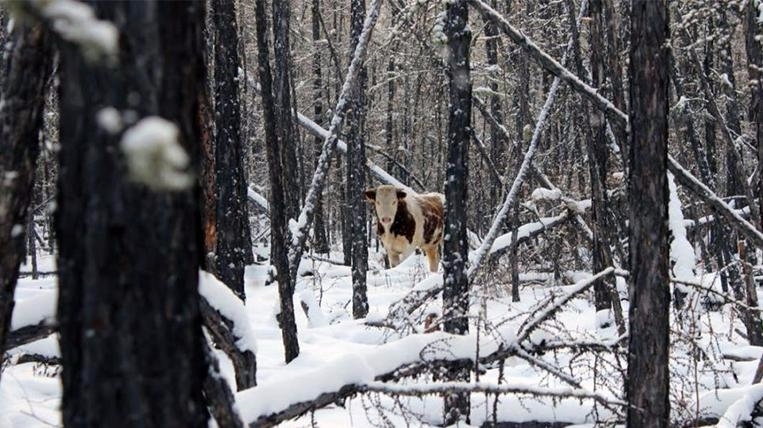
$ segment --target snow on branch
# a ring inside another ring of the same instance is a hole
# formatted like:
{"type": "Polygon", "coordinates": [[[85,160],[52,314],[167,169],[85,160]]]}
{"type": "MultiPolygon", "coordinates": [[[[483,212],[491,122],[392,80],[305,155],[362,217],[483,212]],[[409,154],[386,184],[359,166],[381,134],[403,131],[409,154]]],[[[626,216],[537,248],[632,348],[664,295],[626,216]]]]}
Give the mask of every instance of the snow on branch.
{"type": "Polygon", "coordinates": [[[268,212],[270,211],[269,204],[266,198],[252,188],[252,186],[247,186],[247,196],[249,200],[250,200],[268,212]]]}
{"type": "MultiPolygon", "coordinates": [[[[366,165],[369,170],[377,179],[386,184],[388,184],[416,193],[411,189],[369,159],[366,160],[366,165]]],[[[323,128],[312,120],[300,113],[297,113],[296,117],[299,124],[312,135],[326,139],[331,135],[329,131],[323,128]]],[[[337,139],[337,147],[341,152],[346,154],[347,150],[346,143],[340,139],[337,139]]]]}
{"type": "Polygon", "coordinates": [[[580,388],[559,387],[555,388],[528,385],[521,383],[501,383],[475,382],[471,383],[463,382],[443,382],[423,384],[407,385],[392,384],[380,382],[372,382],[358,389],[363,392],[375,392],[396,395],[421,396],[434,394],[455,393],[465,392],[470,393],[495,394],[526,394],[534,396],[541,396],[563,398],[593,399],[599,402],[619,406],[627,406],[627,402],[600,392],[590,391],[580,388]]]}
{"type": "MultiPolygon", "coordinates": [[[[538,116],[530,144],[525,154],[524,158],[501,208],[497,214],[482,244],[473,254],[467,274],[470,283],[474,281],[498,234],[515,201],[525,177],[531,166],[532,160],[538,146],[541,134],[543,130],[560,85],[560,76],[556,75],[543,106],[538,116]]],[[[472,4],[479,4],[484,6],[494,13],[499,18],[491,17],[499,27],[501,22],[513,30],[509,24],[493,10],[479,0],[471,0],[472,4]]],[[[563,59],[565,60],[573,45],[573,40],[570,36],[563,59]]],[[[582,2],[577,19],[578,23],[582,17],[586,7],[586,2],[582,2]]],[[[483,16],[488,17],[487,13],[483,11],[483,16]]],[[[526,38],[527,43],[533,43],[526,38]]],[[[559,67],[563,68],[560,64],[556,63],[559,67]]]]}
{"type": "Polygon", "coordinates": [[[759,231],[736,211],[720,198],[709,188],[676,161],[672,156],[668,155],[668,169],[682,185],[686,187],[694,193],[699,199],[708,204],[715,210],[717,214],[725,218],[731,226],[746,238],[750,240],[752,244],[759,248],[763,248],[763,234],[759,231]]]}
{"type": "Polygon", "coordinates": [[[243,303],[227,286],[211,274],[204,271],[199,271],[199,280],[200,309],[205,325],[215,341],[229,357],[234,365],[236,381],[238,389],[242,390],[256,385],[256,340],[243,303]]]}
{"type": "MultiPolygon", "coordinates": [[[[683,280],[691,280],[694,276],[694,271],[696,263],[694,250],[686,235],[686,228],[684,224],[684,218],[681,206],[681,202],[679,198],[673,175],[668,172],[669,198],[668,210],[669,212],[669,227],[672,238],[670,245],[670,259],[674,262],[672,270],[676,278],[683,280]]],[[[684,293],[689,292],[680,284],[676,283],[680,291],[684,293]]]]}
{"type": "MultiPolygon", "coordinates": [[[[377,380],[387,379],[399,370],[411,364],[443,360],[460,360],[472,358],[475,353],[475,336],[455,336],[440,332],[429,334],[411,335],[397,341],[381,345],[362,353],[346,355],[308,371],[301,370],[292,365],[282,368],[292,372],[279,377],[277,381],[262,384],[257,387],[237,393],[236,400],[241,410],[244,421],[252,427],[272,426],[347,397],[358,392],[361,386],[377,380]]],[[[488,349],[495,349],[495,345],[483,344],[488,349]]]]}
{"type": "Polygon", "coordinates": [[[500,14],[481,0],[469,0],[470,4],[480,12],[484,19],[492,21],[514,42],[522,48],[545,69],[556,77],[565,81],[574,89],[590,100],[596,107],[600,109],[612,120],[625,129],[628,124],[628,116],[620,110],[610,101],[600,95],[596,89],[588,85],[545,52],[519,30],[515,28],[500,14]]]}
{"type": "Polygon", "coordinates": [[[346,113],[350,106],[348,98],[356,86],[359,74],[366,55],[367,46],[370,40],[372,30],[379,16],[381,4],[381,0],[374,0],[369,10],[360,35],[348,70],[329,126],[328,135],[325,139],[309,189],[305,198],[305,202],[297,220],[290,220],[291,242],[289,249],[289,264],[292,277],[296,277],[296,273],[312,221],[316,204],[324,186],[332,154],[337,144],[338,138],[346,113]]]}
{"type": "Polygon", "coordinates": [[[546,308],[524,323],[517,337],[516,342],[520,343],[529,337],[530,334],[541,324],[548,319],[570,300],[577,295],[581,293],[589,288],[600,279],[615,272],[614,267],[609,267],[594,275],[589,278],[580,281],[568,288],[562,296],[556,299],[546,308]]]}
{"type": "Polygon", "coordinates": [[[85,59],[92,62],[104,60],[113,61],[117,58],[119,32],[112,22],[97,19],[91,6],[76,0],[32,0],[20,1],[7,0],[3,2],[13,11],[25,16],[30,16],[45,23],[51,31],[62,39],[79,47],[85,59]]]}
{"type": "Polygon", "coordinates": [[[194,184],[194,177],[186,171],[190,163],[190,158],[188,154],[178,141],[179,131],[175,124],[157,116],[150,116],[142,119],[124,132],[120,146],[127,162],[129,177],[132,181],[143,184],[155,191],[179,191],[187,189],[194,184]]]}

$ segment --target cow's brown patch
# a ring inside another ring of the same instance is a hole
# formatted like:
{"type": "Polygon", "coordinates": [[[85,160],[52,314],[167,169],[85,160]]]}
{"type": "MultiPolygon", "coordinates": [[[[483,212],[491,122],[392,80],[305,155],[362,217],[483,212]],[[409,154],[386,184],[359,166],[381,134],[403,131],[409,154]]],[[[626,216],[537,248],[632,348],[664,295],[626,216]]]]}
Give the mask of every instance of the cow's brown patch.
{"type": "MultiPolygon", "coordinates": [[[[407,239],[409,243],[413,243],[413,238],[415,233],[416,225],[415,219],[408,209],[405,200],[399,200],[397,210],[394,219],[390,228],[390,232],[394,235],[403,236],[407,239]]],[[[383,234],[383,229],[379,223],[377,230],[383,234]]]]}
{"type": "Polygon", "coordinates": [[[437,196],[432,196],[426,195],[421,197],[420,204],[424,218],[423,233],[423,237],[424,243],[430,244],[438,241],[440,237],[443,223],[443,207],[441,199],[437,196]]]}

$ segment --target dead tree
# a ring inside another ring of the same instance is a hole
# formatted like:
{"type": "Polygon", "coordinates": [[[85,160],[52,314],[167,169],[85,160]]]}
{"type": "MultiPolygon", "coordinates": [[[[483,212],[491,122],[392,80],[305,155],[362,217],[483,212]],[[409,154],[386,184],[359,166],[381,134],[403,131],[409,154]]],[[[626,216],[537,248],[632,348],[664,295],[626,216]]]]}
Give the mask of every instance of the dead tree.
{"type": "MultiPolygon", "coordinates": [[[[444,33],[447,38],[448,54],[446,68],[449,86],[450,106],[448,123],[445,195],[446,200],[445,213],[443,260],[444,274],[443,307],[444,331],[462,335],[468,333],[469,283],[466,265],[468,259],[467,222],[468,144],[470,138],[472,95],[472,86],[470,72],[470,54],[471,32],[468,25],[468,6],[465,0],[457,0],[447,5],[444,33]]],[[[470,400],[468,392],[445,393],[444,401],[444,425],[450,425],[464,419],[469,423],[470,400]]],[[[450,366],[446,376],[448,381],[470,381],[470,366],[455,363],[450,366]]]]}
{"type": "Polygon", "coordinates": [[[84,59],[80,49],[67,43],[61,45],[61,102],[59,199],[56,226],[60,251],[58,259],[60,289],[58,311],[63,372],[62,418],[65,426],[124,426],[131,423],[147,427],[206,427],[208,417],[201,387],[207,374],[199,309],[198,278],[201,242],[199,210],[193,179],[182,170],[167,170],[165,163],[141,172],[131,161],[145,152],[122,156],[130,150],[126,133],[142,131],[141,142],[156,138],[151,149],[170,150],[195,170],[198,166],[197,92],[204,83],[203,3],[161,2],[94,2],[95,14],[118,24],[121,45],[118,68],[84,59]],[[125,132],[122,143],[118,127],[120,112],[130,110],[143,119],[125,132]],[[162,114],[162,119],[147,116],[162,114]]]}
{"type": "Polygon", "coordinates": [[[630,122],[631,126],[629,202],[630,208],[630,265],[632,269],[629,279],[630,309],[630,330],[627,389],[628,402],[627,427],[668,427],[670,419],[668,358],[669,338],[669,311],[670,307],[667,222],[668,216],[667,153],[669,82],[668,76],[669,48],[667,41],[669,37],[667,3],[662,0],[633,0],[631,14],[630,87],[630,122]]]}
{"type": "Polygon", "coordinates": [[[289,236],[287,225],[288,213],[283,195],[286,188],[284,166],[282,162],[281,148],[283,135],[277,131],[275,100],[273,89],[273,80],[270,67],[270,59],[268,37],[267,10],[266,0],[255,0],[255,16],[258,57],[266,147],[271,191],[269,200],[271,225],[271,262],[276,270],[275,277],[278,284],[281,303],[279,318],[285,350],[285,359],[288,363],[299,355],[299,349],[293,304],[293,289],[290,285],[290,274],[287,237],[289,236]]]}
{"type": "Polygon", "coordinates": [[[234,0],[214,0],[212,4],[212,25],[211,32],[214,38],[214,105],[215,141],[214,145],[215,195],[215,245],[212,272],[241,298],[245,299],[243,278],[245,264],[253,262],[247,204],[247,188],[243,167],[244,150],[241,135],[241,119],[239,95],[239,78],[238,33],[234,0]]]}
{"type": "MultiPolygon", "coordinates": [[[[364,318],[368,312],[368,304],[366,278],[368,268],[367,217],[366,201],[361,196],[366,187],[365,160],[365,83],[367,79],[365,65],[360,71],[355,89],[351,96],[351,107],[347,116],[348,127],[347,156],[346,168],[347,172],[346,199],[347,211],[349,222],[349,240],[351,247],[352,286],[353,290],[352,309],[354,318],[364,318]]],[[[363,24],[365,16],[365,0],[351,0],[351,56],[353,55],[363,28],[363,24]]]]}
{"type": "Polygon", "coordinates": [[[14,303],[14,293],[20,265],[26,254],[24,242],[29,213],[28,209],[31,202],[35,168],[40,149],[39,137],[43,122],[42,113],[45,101],[45,94],[52,64],[52,53],[50,37],[41,24],[20,24],[8,37],[3,54],[2,67],[0,120],[0,356],[3,352],[6,339],[9,332],[14,303]]]}

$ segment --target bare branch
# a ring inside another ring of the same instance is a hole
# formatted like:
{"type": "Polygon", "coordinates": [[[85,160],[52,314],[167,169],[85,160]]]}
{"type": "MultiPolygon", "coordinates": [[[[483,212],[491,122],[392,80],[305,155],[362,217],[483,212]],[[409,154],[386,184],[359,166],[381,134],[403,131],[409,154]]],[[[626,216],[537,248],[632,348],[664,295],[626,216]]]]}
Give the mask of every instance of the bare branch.
{"type": "Polygon", "coordinates": [[[686,187],[694,193],[698,198],[712,207],[717,214],[725,218],[733,228],[752,242],[758,248],[763,248],[763,234],[741,216],[737,211],[732,208],[703,183],[695,177],[687,170],[680,165],[670,154],[668,157],[668,169],[682,185],[686,187]]]}
{"type": "Polygon", "coordinates": [[[470,4],[481,13],[484,19],[492,21],[497,26],[514,42],[522,48],[546,70],[567,83],[574,89],[590,100],[596,107],[603,111],[608,118],[620,126],[627,129],[628,123],[628,115],[620,110],[610,101],[598,94],[598,90],[588,85],[541,49],[531,40],[520,31],[515,28],[500,14],[481,0],[469,0],[470,4]]]}

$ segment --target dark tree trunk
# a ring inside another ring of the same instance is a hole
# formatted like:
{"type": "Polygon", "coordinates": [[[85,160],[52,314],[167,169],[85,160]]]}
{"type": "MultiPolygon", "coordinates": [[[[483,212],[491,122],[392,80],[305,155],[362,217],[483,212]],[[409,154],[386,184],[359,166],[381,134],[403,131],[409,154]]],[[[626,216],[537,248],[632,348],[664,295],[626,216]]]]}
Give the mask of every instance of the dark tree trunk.
{"type": "MultiPolygon", "coordinates": [[[[366,187],[365,162],[365,100],[366,68],[362,67],[355,89],[349,102],[353,104],[347,114],[348,129],[347,160],[346,164],[347,176],[347,205],[350,222],[349,223],[353,296],[352,310],[354,319],[363,318],[368,314],[368,305],[366,275],[368,267],[368,247],[366,237],[366,202],[361,196],[366,187]]],[[[365,0],[351,0],[351,25],[350,62],[360,36],[365,18],[365,0]]]]}
{"type": "MultiPolygon", "coordinates": [[[[588,162],[590,177],[592,201],[591,229],[593,233],[592,251],[593,261],[593,272],[599,272],[612,265],[612,259],[607,231],[608,231],[606,182],[608,157],[608,149],[606,139],[606,122],[603,113],[591,105],[588,117],[590,135],[587,139],[588,162]]],[[[602,0],[591,0],[589,7],[591,19],[590,36],[591,46],[604,46],[604,18],[602,0]]],[[[614,281],[608,278],[598,281],[594,284],[595,310],[603,310],[608,309],[612,306],[611,290],[614,290],[614,281]]],[[[601,89],[604,84],[605,61],[600,49],[591,49],[591,66],[592,86],[601,89]]]]}
{"type": "Polygon", "coordinates": [[[244,266],[253,260],[247,205],[247,189],[243,166],[244,151],[240,127],[238,33],[234,0],[215,0],[212,4],[212,31],[215,39],[214,72],[215,143],[214,148],[215,155],[216,213],[215,217],[217,233],[213,273],[241,299],[245,299],[244,284],[244,266]]]}
{"type": "Polygon", "coordinates": [[[280,312],[277,317],[281,328],[285,351],[285,361],[289,362],[299,355],[299,349],[293,304],[293,289],[291,285],[288,252],[288,234],[287,223],[288,215],[285,201],[283,197],[285,186],[285,173],[281,158],[282,146],[281,142],[282,134],[277,131],[275,98],[273,94],[273,81],[270,69],[268,40],[267,36],[268,30],[265,0],[255,0],[255,19],[258,50],[258,67],[261,87],[265,137],[269,176],[271,188],[269,201],[271,226],[271,262],[275,268],[280,298],[280,312]]]}
{"type": "Polygon", "coordinates": [[[293,106],[291,83],[291,66],[290,39],[289,35],[291,11],[289,2],[285,0],[273,0],[272,6],[273,24],[274,63],[273,82],[273,98],[275,105],[276,132],[279,137],[280,148],[279,153],[284,175],[282,180],[284,184],[282,195],[285,205],[285,212],[288,219],[297,219],[300,209],[299,199],[302,192],[299,187],[297,153],[297,133],[294,125],[292,112],[293,106]]]}
{"type": "MultiPolygon", "coordinates": [[[[493,21],[487,20],[485,27],[485,35],[487,39],[485,43],[486,52],[486,56],[488,67],[496,68],[498,65],[498,46],[500,38],[498,29],[493,21]]],[[[490,80],[488,86],[491,91],[489,103],[491,114],[498,124],[504,125],[503,111],[499,94],[498,80],[502,78],[493,71],[488,74],[490,80]]],[[[492,161],[496,165],[503,165],[505,155],[507,148],[507,143],[503,133],[495,126],[490,127],[490,154],[492,161]]],[[[503,184],[499,182],[493,182],[489,187],[489,195],[488,206],[491,210],[491,215],[498,209],[502,195],[503,184]]],[[[497,8],[497,0],[492,0],[492,7],[497,8]]]]}
{"type": "Polygon", "coordinates": [[[178,127],[179,142],[190,156],[192,169],[198,168],[197,94],[204,83],[203,3],[177,2],[95,2],[97,13],[119,25],[122,47],[118,69],[83,61],[78,48],[62,45],[59,202],[56,223],[60,249],[58,261],[60,291],[58,307],[63,374],[62,420],[67,427],[122,426],[163,427],[206,427],[208,418],[202,393],[202,383],[206,375],[198,291],[201,234],[197,190],[193,188],[170,193],[150,190],[142,184],[128,181],[117,136],[104,131],[96,122],[96,113],[104,106],[133,110],[141,117],[160,114],[178,127]]]}
{"type": "MultiPolygon", "coordinates": [[[[314,121],[322,126],[323,118],[323,99],[324,101],[321,57],[321,47],[318,45],[321,38],[320,24],[321,26],[320,4],[320,0],[312,0],[311,4],[312,26],[312,38],[314,46],[313,59],[313,87],[314,121]]],[[[314,250],[319,253],[324,254],[329,253],[330,249],[326,229],[326,223],[324,219],[323,197],[319,197],[315,210],[315,214],[313,228],[314,238],[314,250]]],[[[317,161],[321,151],[323,139],[315,135],[313,143],[314,144],[313,153],[314,158],[313,167],[317,166],[317,161]]]]}
{"type": "Polygon", "coordinates": [[[39,137],[43,123],[42,113],[45,102],[45,93],[51,69],[53,55],[49,37],[41,25],[22,25],[9,35],[3,46],[8,46],[3,53],[2,66],[0,121],[0,355],[3,354],[6,338],[9,331],[14,303],[14,292],[18,277],[20,264],[25,258],[24,232],[27,228],[36,164],[40,149],[39,137]]]}
{"type": "Polygon", "coordinates": [[[630,304],[630,330],[627,390],[628,402],[627,427],[669,427],[669,380],[668,369],[670,292],[669,294],[668,235],[667,221],[668,217],[667,154],[669,81],[668,77],[669,47],[668,11],[665,0],[632,0],[631,24],[630,79],[630,122],[631,126],[629,198],[630,212],[630,257],[631,275],[629,284],[630,304]]]}
{"type": "MultiPolygon", "coordinates": [[[[468,316],[469,296],[469,284],[466,272],[466,262],[468,258],[468,244],[466,231],[467,214],[468,144],[471,131],[471,118],[472,90],[470,72],[470,52],[471,32],[468,26],[468,7],[465,0],[457,0],[447,5],[446,18],[444,32],[448,40],[448,55],[446,69],[449,84],[450,104],[448,127],[448,151],[446,163],[445,194],[446,199],[443,259],[444,275],[443,304],[444,331],[455,334],[467,334],[469,330],[468,316]]],[[[464,418],[469,423],[469,394],[459,393],[446,395],[444,400],[444,426],[451,425],[464,418]]],[[[469,368],[462,365],[455,365],[448,368],[447,381],[469,381],[469,368]]]]}
{"type": "MultiPolygon", "coordinates": [[[[750,120],[754,125],[758,165],[758,182],[753,185],[757,187],[757,196],[763,195],[763,174],[760,173],[760,169],[763,164],[763,85],[761,67],[763,67],[763,53],[759,39],[761,32],[761,25],[758,19],[759,13],[753,1],[747,5],[745,20],[746,49],[748,60],[748,69],[751,92],[751,104],[749,110],[750,120]]],[[[763,222],[763,197],[759,198],[761,222],[763,222]]],[[[759,230],[763,230],[763,224],[758,224],[759,230]]]]}

